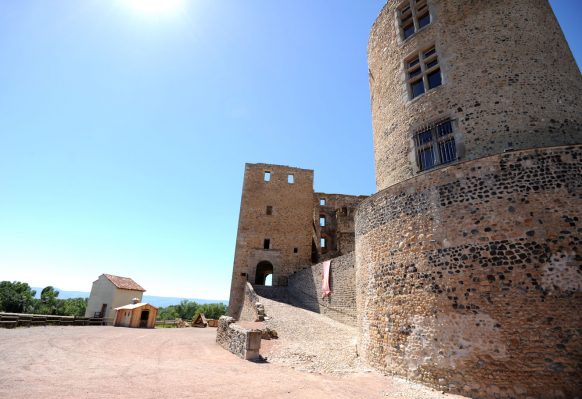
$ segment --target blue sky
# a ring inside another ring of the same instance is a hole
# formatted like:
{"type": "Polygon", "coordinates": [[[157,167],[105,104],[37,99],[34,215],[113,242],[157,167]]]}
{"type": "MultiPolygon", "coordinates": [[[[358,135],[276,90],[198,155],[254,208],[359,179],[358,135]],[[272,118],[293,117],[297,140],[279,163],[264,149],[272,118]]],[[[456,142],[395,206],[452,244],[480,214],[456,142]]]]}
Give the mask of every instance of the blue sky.
{"type": "MultiPolygon", "coordinates": [[[[21,280],[35,286],[53,285],[63,289],[88,291],[99,274],[108,273],[132,277],[153,295],[227,299],[234,251],[244,163],[266,162],[314,169],[316,191],[369,195],[375,191],[371,122],[367,75],[366,51],[369,29],[385,1],[321,0],[272,1],[262,0],[173,0],[182,7],[164,12],[145,12],[131,6],[131,0],[0,0],[0,280],[21,280]]],[[[582,13],[582,0],[555,0],[551,2],[579,65],[582,58],[582,34],[578,18],[582,13]]]]}

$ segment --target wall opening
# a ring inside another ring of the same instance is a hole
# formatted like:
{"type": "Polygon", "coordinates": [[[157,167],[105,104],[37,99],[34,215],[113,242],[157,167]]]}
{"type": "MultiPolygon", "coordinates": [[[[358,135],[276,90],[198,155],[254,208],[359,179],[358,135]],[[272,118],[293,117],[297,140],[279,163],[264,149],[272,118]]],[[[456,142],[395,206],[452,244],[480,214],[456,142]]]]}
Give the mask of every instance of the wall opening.
{"type": "Polygon", "coordinates": [[[99,312],[95,312],[94,317],[103,318],[105,317],[106,312],[107,308],[107,304],[102,304],[101,311],[99,312]]]}
{"type": "Polygon", "coordinates": [[[272,215],[273,207],[271,206],[267,206],[266,209],[266,214],[268,215],[272,215]]]}
{"type": "Polygon", "coordinates": [[[267,261],[262,261],[257,264],[256,270],[255,283],[257,285],[266,285],[267,277],[270,276],[271,284],[272,286],[273,265],[267,261]]]}
{"type": "Polygon", "coordinates": [[[265,171],[264,174],[264,180],[265,182],[269,182],[271,179],[271,172],[269,171],[265,171]]]}
{"type": "Polygon", "coordinates": [[[324,198],[320,198],[319,202],[320,206],[325,206],[326,204],[326,199],[324,198]]]}
{"type": "Polygon", "coordinates": [[[298,253],[298,249],[296,246],[293,250],[294,253],[298,253]]]}
{"type": "Polygon", "coordinates": [[[264,241],[263,248],[266,249],[270,249],[270,239],[264,239],[264,241]]]}
{"type": "Polygon", "coordinates": [[[289,174],[288,177],[288,183],[290,184],[294,184],[294,176],[293,174],[289,174]]]}
{"type": "Polygon", "coordinates": [[[149,317],[149,310],[144,310],[141,312],[140,319],[140,328],[147,328],[147,324],[149,317]]]}
{"type": "Polygon", "coordinates": [[[265,277],[265,281],[264,285],[267,286],[272,286],[272,274],[270,274],[265,277]]]}
{"type": "Polygon", "coordinates": [[[320,215],[319,219],[319,223],[321,227],[325,227],[326,225],[326,219],[324,215],[320,215]]]}
{"type": "Polygon", "coordinates": [[[326,238],[321,238],[320,241],[320,245],[322,249],[328,248],[327,247],[327,242],[326,238]]]}

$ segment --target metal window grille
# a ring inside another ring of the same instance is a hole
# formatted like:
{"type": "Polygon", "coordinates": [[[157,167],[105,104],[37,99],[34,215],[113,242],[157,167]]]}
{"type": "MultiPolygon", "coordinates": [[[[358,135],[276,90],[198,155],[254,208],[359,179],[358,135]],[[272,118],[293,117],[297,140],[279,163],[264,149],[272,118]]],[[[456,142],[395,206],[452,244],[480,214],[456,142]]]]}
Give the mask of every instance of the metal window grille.
{"type": "Polygon", "coordinates": [[[429,126],[417,132],[414,136],[414,141],[416,152],[417,164],[421,172],[432,168],[436,166],[453,162],[457,160],[456,146],[454,138],[453,126],[451,120],[448,119],[429,126]]]}

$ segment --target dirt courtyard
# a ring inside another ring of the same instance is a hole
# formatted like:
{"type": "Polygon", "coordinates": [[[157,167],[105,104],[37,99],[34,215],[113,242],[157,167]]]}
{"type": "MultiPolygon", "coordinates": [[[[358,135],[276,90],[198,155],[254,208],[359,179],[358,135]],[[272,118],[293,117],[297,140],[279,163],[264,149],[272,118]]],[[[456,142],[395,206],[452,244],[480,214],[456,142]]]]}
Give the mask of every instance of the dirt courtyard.
{"type": "Polygon", "coordinates": [[[110,327],[53,327],[0,329],[0,398],[45,398],[176,398],[313,398],[326,396],[332,398],[458,398],[401,380],[370,373],[335,376],[304,372],[268,363],[253,363],[240,359],[215,344],[216,328],[159,329],[148,330],[110,327]]]}

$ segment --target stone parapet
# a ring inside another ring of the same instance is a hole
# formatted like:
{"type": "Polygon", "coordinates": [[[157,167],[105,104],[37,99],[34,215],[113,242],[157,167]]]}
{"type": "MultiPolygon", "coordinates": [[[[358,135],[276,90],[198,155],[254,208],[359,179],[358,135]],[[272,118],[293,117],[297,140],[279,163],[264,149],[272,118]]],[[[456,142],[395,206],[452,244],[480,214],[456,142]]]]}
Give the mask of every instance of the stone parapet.
{"type": "Polygon", "coordinates": [[[253,322],[259,321],[263,321],[265,316],[264,311],[264,307],[260,302],[260,298],[255,291],[252,285],[247,282],[245,286],[243,304],[242,308],[240,313],[239,320],[253,322]]]}
{"type": "Polygon", "coordinates": [[[247,360],[257,360],[261,357],[259,354],[262,334],[261,330],[255,329],[247,329],[235,324],[235,319],[227,316],[222,316],[219,320],[217,332],[216,341],[220,346],[241,358],[247,360]]]}

